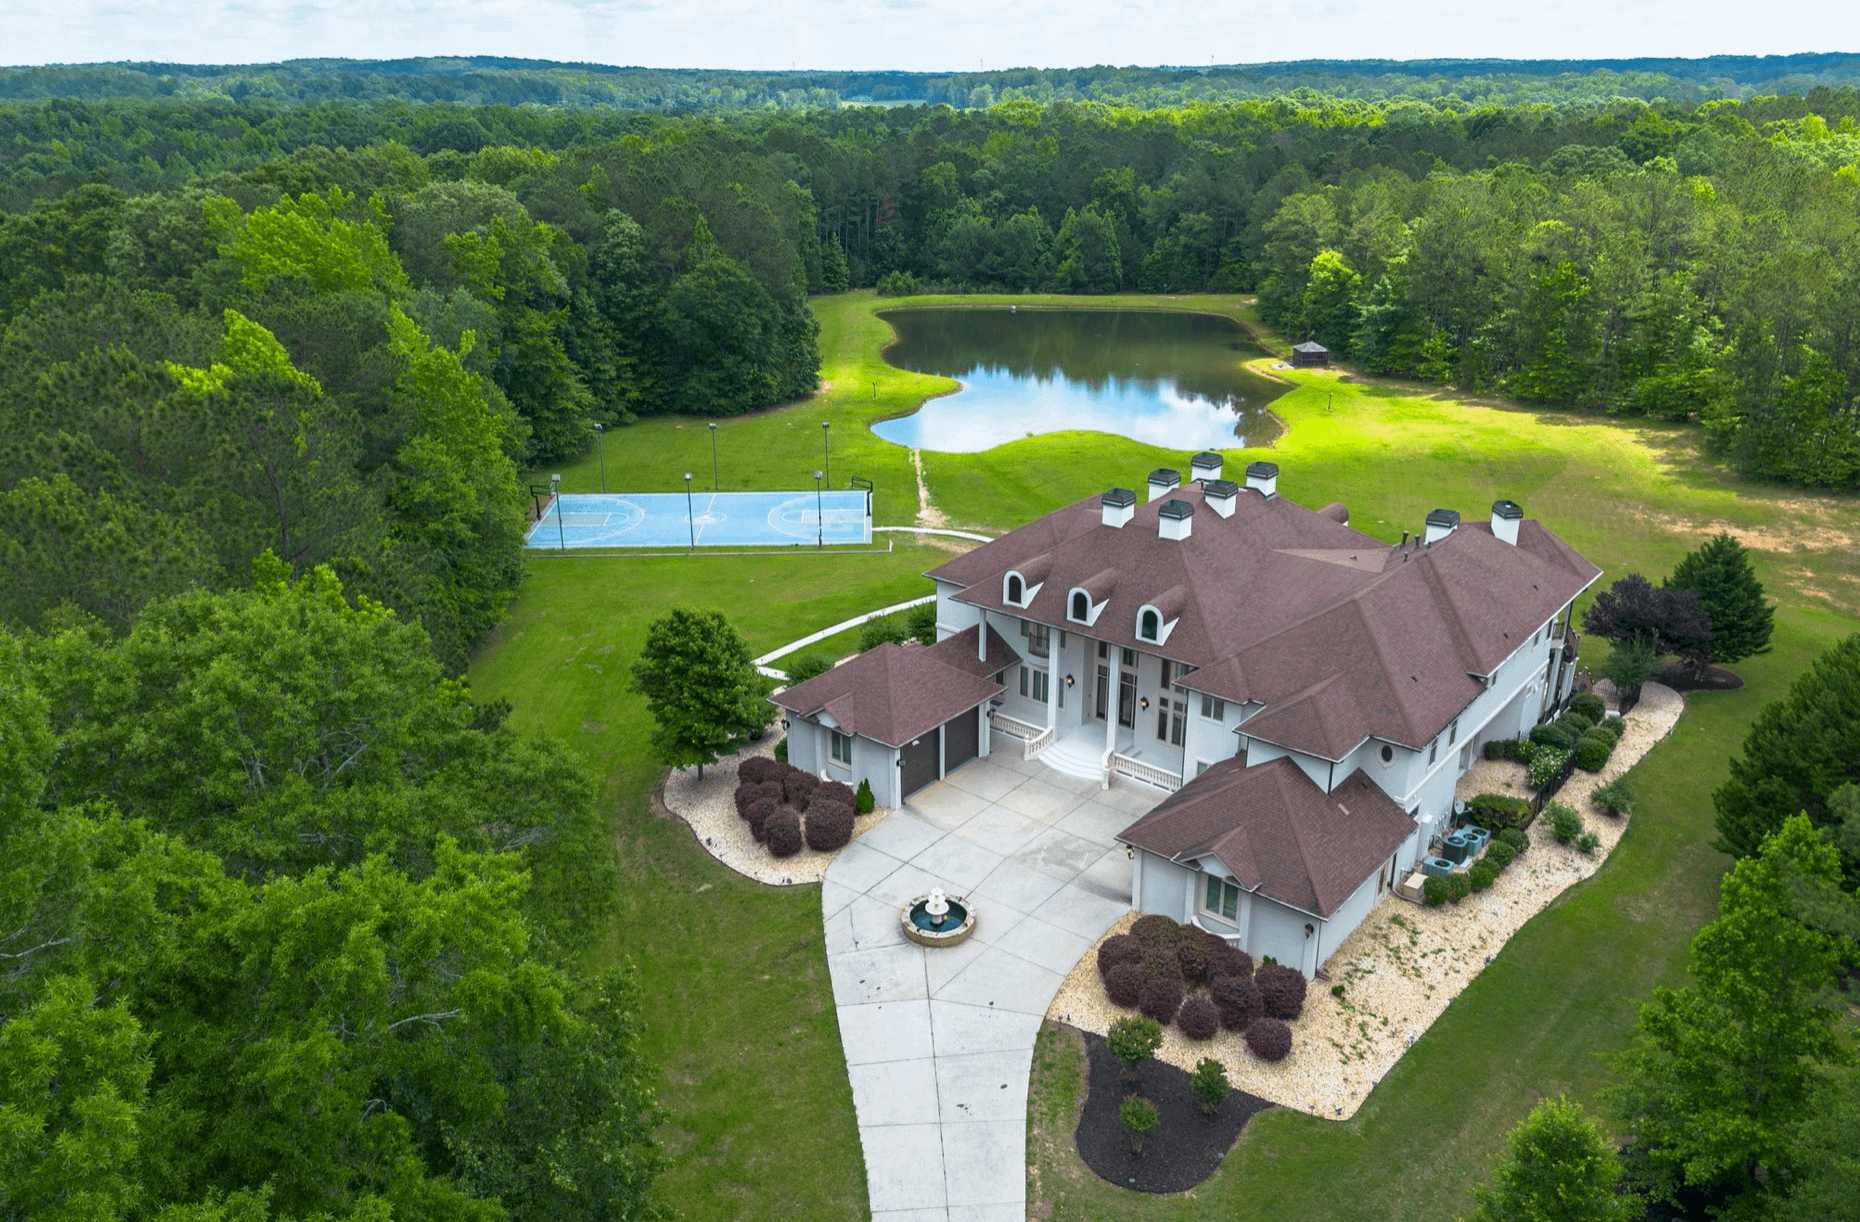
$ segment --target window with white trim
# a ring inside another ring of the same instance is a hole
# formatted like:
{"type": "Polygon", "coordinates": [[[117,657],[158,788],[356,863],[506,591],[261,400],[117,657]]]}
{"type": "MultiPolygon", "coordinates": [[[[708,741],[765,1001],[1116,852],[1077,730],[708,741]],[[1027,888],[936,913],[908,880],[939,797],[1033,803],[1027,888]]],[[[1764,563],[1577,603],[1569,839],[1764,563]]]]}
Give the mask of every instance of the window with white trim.
{"type": "Polygon", "coordinates": [[[1438,760],[1439,739],[1437,736],[1430,744],[1428,764],[1431,766],[1438,760]]]}
{"type": "Polygon", "coordinates": [[[1020,633],[1027,641],[1029,654],[1039,657],[1047,657],[1050,652],[1050,628],[1045,625],[1023,620],[1020,623],[1020,633]]]}
{"type": "Polygon", "coordinates": [[[1020,694],[1041,703],[1047,703],[1050,695],[1050,673],[1044,669],[1021,666],[1020,671],[1020,694]]]}
{"type": "Polygon", "coordinates": [[[1223,879],[1208,875],[1203,905],[1204,909],[1210,913],[1231,921],[1236,920],[1240,890],[1236,885],[1223,879]]]}
{"type": "Polygon", "coordinates": [[[1141,615],[1138,634],[1141,639],[1156,642],[1160,633],[1160,618],[1157,612],[1151,609],[1145,609],[1141,615]]]}
{"type": "Polygon", "coordinates": [[[853,740],[852,736],[831,731],[831,757],[834,761],[850,766],[853,761],[853,740]]]}
{"type": "Polygon", "coordinates": [[[1457,737],[1458,719],[1456,718],[1450,725],[1448,740],[1449,747],[1457,742],[1457,737]]]}
{"type": "Polygon", "coordinates": [[[1201,697],[1201,716],[1206,719],[1217,721],[1224,721],[1224,700],[1216,698],[1204,693],[1201,697]]]}
{"type": "Polygon", "coordinates": [[[1019,574],[1009,574],[1006,579],[1005,600],[1009,604],[1017,606],[1024,605],[1024,584],[1019,574]]]}
{"type": "Polygon", "coordinates": [[[1075,591],[1070,600],[1069,618],[1076,622],[1089,623],[1091,616],[1091,607],[1089,595],[1082,591],[1075,591]]]}

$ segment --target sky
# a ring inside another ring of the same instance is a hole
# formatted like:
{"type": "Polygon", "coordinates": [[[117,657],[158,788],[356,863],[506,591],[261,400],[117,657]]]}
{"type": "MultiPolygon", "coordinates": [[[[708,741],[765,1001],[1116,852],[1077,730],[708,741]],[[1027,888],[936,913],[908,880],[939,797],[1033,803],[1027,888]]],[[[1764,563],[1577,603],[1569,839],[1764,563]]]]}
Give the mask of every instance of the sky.
{"type": "Polygon", "coordinates": [[[1746,0],[1531,0],[1527,3],[1455,0],[955,0],[407,0],[0,0],[0,62],[11,65],[141,60],[199,63],[246,63],[310,57],[376,58],[484,54],[657,67],[962,71],[986,67],[1242,63],[1311,58],[1575,58],[1860,51],[1860,6],[1849,0],[1778,0],[1755,7],[1746,0]]]}

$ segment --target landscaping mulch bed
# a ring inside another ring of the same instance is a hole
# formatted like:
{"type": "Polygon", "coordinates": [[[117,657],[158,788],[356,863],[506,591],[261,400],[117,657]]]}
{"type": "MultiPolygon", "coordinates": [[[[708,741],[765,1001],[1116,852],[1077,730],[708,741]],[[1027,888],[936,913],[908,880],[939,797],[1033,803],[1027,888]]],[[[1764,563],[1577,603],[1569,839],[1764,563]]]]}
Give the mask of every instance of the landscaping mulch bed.
{"type": "Polygon", "coordinates": [[[1702,676],[1694,674],[1693,669],[1684,663],[1669,662],[1658,669],[1653,676],[1654,680],[1679,692],[1704,691],[1727,691],[1741,689],[1745,682],[1735,673],[1722,667],[1708,666],[1702,676]]]}
{"type": "Polygon", "coordinates": [[[1119,1106],[1132,1090],[1124,1080],[1124,1064],[1111,1054],[1104,1037],[1085,1032],[1088,1061],[1088,1091],[1074,1136],[1080,1157],[1095,1174],[1118,1187],[1153,1193],[1185,1192],[1210,1177],[1252,1116],[1274,1105],[1265,1099],[1233,1089],[1212,1116],[1203,1114],[1201,1097],[1192,1090],[1190,1073],[1152,1058],[1140,1065],[1135,1091],[1156,1106],[1160,1123],[1145,1136],[1141,1155],[1133,1152],[1130,1134],[1119,1117],[1119,1106]]]}

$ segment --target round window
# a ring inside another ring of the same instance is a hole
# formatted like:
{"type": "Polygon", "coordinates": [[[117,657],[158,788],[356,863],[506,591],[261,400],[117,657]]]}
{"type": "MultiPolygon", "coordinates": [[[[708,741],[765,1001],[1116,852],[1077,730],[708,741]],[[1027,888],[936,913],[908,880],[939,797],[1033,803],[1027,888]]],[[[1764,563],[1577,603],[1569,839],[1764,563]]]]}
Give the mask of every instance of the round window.
{"type": "Polygon", "coordinates": [[[1394,757],[1392,746],[1384,744],[1380,750],[1380,754],[1384,764],[1391,763],[1394,757]]]}

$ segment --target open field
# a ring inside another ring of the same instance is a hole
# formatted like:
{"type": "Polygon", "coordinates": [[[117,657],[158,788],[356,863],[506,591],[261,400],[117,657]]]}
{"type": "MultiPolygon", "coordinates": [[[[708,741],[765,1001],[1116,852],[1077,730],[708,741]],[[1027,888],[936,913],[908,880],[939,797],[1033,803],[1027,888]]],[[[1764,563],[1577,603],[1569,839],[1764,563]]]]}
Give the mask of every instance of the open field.
{"type": "MultiPolygon", "coordinates": [[[[1605,568],[1604,583],[1632,569],[1657,577],[1720,523],[1743,538],[1778,608],[1774,653],[1738,665],[1749,686],[1735,693],[1695,695],[1677,730],[1634,773],[1644,804],[1606,867],[1527,926],[1345,1125],[1282,1112],[1255,1119],[1222,1172],[1192,1195],[1140,1199],[1091,1179],[1047,1121],[1067,1111],[1064,1046],[1043,1047],[1030,1106],[1038,1191],[1054,1218],[1442,1217],[1463,1211],[1505,1133],[1538,1094],[1566,1089],[1591,1102],[1648,989],[1679,978],[1686,942],[1710,914],[1724,860],[1712,851],[1710,794],[1753,717],[1814,654],[1855,629],[1860,590],[1860,507],[1851,499],[1745,484],[1697,456],[1697,431],[1457,400],[1440,392],[1313,371],[1287,375],[1297,387],[1274,405],[1290,428],[1269,456],[1282,465],[1281,491],[1309,505],[1344,500],[1358,528],[1392,541],[1437,505],[1477,518],[1494,497],[1510,496],[1605,568]]],[[[927,592],[919,573],[950,553],[902,541],[896,554],[537,562],[511,615],[471,670],[478,691],[514,701],[516,718],[578,745],[604,776],[621,857],[621,916],[609,945],[642,967],[652,1053],[665,1069],[669,1196],[687,1218],[863,1217],[863,1174],[821,948],[817,891],[758,888],[711,861],[679,825],[652,817],[644,711],[624,677],[650,618],[678,601],[725,610],[759,653],[860,612],[927,592]]],[[[909,454],[866,431],[868,421],[907,410],[950,383],[892,369],[877,354],[889,333],[869,292],[818,301],[826,392],[805,403],[719,423],[721,487],[798,486],[820,463],[821,420],[830,421],[836,484],[855,473],[878,482],[877,523],[912,523],[919,506],[909,454]]],[[[924,454],[929,497],[954,523],[997,531],[1114,484],[1135,485],[1152,466],[1185,464],[1186,455],[1099,435],[1058,433],[971,455],[924,454]]],[[[682,489],[682,471],[709,472],[709,429],[680,417],[614,430],[606,443],[608,488],[682,489]]],[[[563,468],[569,490],[598,487],[596,455],[563,468]]],[[[1162,302],[1247,317],[1233,297],[1162,302]]],[[[1158,305],[1156,298],[1093,298],[1078,305],[1158,305]]]]}

